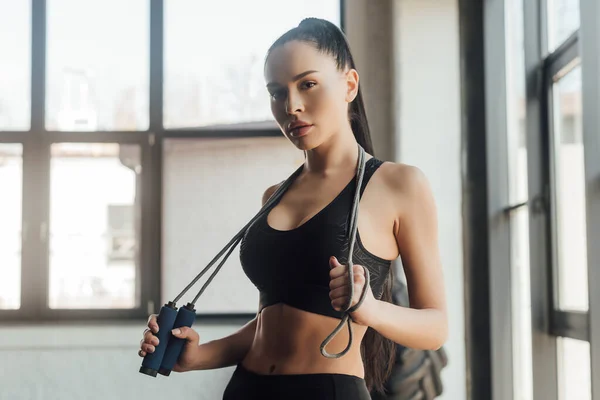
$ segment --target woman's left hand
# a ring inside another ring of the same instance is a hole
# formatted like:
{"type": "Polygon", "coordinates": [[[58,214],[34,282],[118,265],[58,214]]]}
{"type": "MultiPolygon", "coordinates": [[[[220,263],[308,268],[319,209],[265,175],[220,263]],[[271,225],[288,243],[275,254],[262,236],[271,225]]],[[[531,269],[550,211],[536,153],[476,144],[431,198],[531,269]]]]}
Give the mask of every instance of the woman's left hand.
{"type": "MultiPolygon", "coordinates": [[[[355,322],[361,325],[369,326],[369,317],[373,317],[377,301],[373,295],[370,285],[366,285],[365,271],[362,266],[354,264],[354,295],[351,302],[351,307],[357,304],[366,286],[367,293],[363,302],[359,308],[350,315],[355,322]]],[[[348,271],[348,266],[340,264],[336,257],[331,256],[329,261],[330,267],[330,296],[333,308],[337,311],[341,311],[348,303],[350,293],[348,271]]]]}

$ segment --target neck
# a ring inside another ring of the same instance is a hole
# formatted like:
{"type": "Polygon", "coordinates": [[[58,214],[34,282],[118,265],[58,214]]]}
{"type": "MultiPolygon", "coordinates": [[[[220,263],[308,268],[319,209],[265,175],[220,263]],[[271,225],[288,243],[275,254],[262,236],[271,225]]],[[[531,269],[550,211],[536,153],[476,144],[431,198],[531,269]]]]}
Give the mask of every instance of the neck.
{"type": "Polygon", "coordinates": [[[307,172],[317,174],[326,175],[341,168],[345,169],[349,166],[355,167],[358,159],[358,144],[349,126],[347,130],[334,135],[327,141],[315,148],[305,152],[306,154],[305,168],[307,172]]]}

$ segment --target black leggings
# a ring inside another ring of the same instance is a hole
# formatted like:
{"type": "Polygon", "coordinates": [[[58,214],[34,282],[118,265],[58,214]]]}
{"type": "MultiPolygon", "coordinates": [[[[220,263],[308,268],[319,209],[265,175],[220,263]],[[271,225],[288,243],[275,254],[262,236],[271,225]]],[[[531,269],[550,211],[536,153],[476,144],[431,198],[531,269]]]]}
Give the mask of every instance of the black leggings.
{"type": "Polygon", "coordinates": [[[239,364],[233,374],[224,392],[223,400],[329,400],[372,400],[366,385],[365,380],[353,375],[321,373],[311,374],[279,375],[262,375],[249,371],[239,364]]]}

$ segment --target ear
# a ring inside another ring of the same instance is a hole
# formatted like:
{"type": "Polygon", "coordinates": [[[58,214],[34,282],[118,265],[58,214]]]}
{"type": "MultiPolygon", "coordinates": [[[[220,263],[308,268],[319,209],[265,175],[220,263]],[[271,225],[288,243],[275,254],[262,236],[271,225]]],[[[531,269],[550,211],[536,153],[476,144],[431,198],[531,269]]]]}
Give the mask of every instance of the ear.
{"type": "Polygon", "coordinates": [[[359,84],[359,77],[358,72],[354,69],[349,69],[346,73],[346,102],[351,103],[356,98],[358,94],[359,84]]]}

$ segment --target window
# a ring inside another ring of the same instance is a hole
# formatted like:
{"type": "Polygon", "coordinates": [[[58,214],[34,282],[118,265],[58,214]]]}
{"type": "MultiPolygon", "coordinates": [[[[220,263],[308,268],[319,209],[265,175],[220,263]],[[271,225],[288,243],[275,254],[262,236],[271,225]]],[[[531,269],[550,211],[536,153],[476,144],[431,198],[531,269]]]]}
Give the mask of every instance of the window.
{"type": "Polygon", "coordinates": [[[509,199],[512,204],[517,204],[528,200],[527,157],[527,149],[525,137],[526,102],[524,62],[523,21],[523,0],[508,0],[507,6],[506,33],[506,54],[507,128],[506,136],[508,153],[509,183],[509,199]]]}
{"type": "Polygon", "coordinates": [[[557,341],[558,351],[559,385],[559,400],[569,400],[573,399],[580,400],[591,400],[590,347],[588,342],[584,341],[567,338],[559,338],[557,341]]]}
{"type": "Polygon", "coordinates": [[[563,310],[588,311],[587,249],[586,228],[584,150],[581,131],[582,123],[581,67],[577,66],[554,84],[554,133],[552,154],[554,155],[554,187],[556,223],[557,274],[558,308],[563,310]]]}
{"type": "Polygon", "coordinates": [[[107,260],[108,264],[117,264],[120,262],[127,262],[134,263],[137,249],[136,230],[134,224],[134,212],[133,205],[125,204],[109,204],[107,209],[108,215],[108,227],[107,231],[108,241],[107,260]]]}
{"type": "Polygon", "coordinates": [[[598,374],[593,368],[598,365],[598,329],[600,316],[597,307],[598,266],[600,262],[598,247],[598,207],[600,195],[597,179],[600,172],[598,130],[600,81],[597,72],[599,56],[600,32],[596,17],[600,11],[600,2],[585,0],[490,0],[484,4],[484,34],[486,114],[487,220],[489,227],[489,260],[492,358],[490,368],[493,397],[522,400],[589,400],[600,396],[598,374]]]}
{"type": "MultiPolygon", "coordinates": [[[[529,197],[526,132],[526,107],[523,12],[523,0],[511,0],[506,2],[506,72],[507,110],[507,164],[509,180],[508,185],[508,195],[510,204],[516,207],[527,202],[529,197]]],[[[510,213],[510,246],[512,318],[513,355],[512,359],[514,388],[513,395],[515,400],[533,400],[532,354],[530,271],[529,248],[529,206],[523,205],[510,213]]]]}
{"type": "Polygon", "coordinates": [[[169,0],[165,5],[165,77],[164,90],[165,96],[164,123],[166,128],[184,128],[251,123],[255,126],[274,127],[263,75],[264,57],[270,45],[277,37],[298,24],[303,18],[311,16],[325,18],[339,25],[340,21],[340,5],[338,0],[307,0],[300,2],[263,0],[247,1],[232,0],[210,1],[184,0],[169,0]]]}
{"type": "MultiPolygon", "coordinates": [[[[272,117],[261,69],[265,51],[275,38],[308,16],[324,17],[341,26],[341,0],[310,0],[302,2],[259,0],[251,3],[241,0],[217,2],[186,0],[79,1],[75,0],[18,1],[0,0],[0,119],[0,187],[5,190],[0,197],[0,267],[0,321],[28,321],[142,319],[159,310],[162,301],[175,297],[197,272],[198,265],[209,261],[260,207],[261,196],[267,186],[284,179],[302,160],[301,153],[283,138],[272,117]]],[[[244,277],[235,254],[198,304],[199,313],[219,317],[232,315],[253,318],[258,300],[253,285],[244,277]],[[233,281],[235,294],[222,289],[233,281]]]]}
{"type": "Polygon", "coordinates": [[[529,260],[529,212],[528,207],[524,207],[515,211],[511,217],[511,244],[512,290],[511,294],[513,319],[513,366],[514,396],[515,400],[533,400],[533,394],[532,348],[531,315],[530,265],[529,260]]]}
{"type": "Polygon", "coordinates": [[[46,129],[53,131],[69,131],[144,130],[148,128],[149,68],[149,0],[120,1],[116,0],[86,1],[70,0],[47,0],[48,20],[47,24],[48,38],[46,129]]]}
{"type": "Polygon", "coordinates": [[[130,145],[69,143],[53,145],[51,162],[49,304],[50,308],[58,309],[73,308],[133,308],[138,301],[135,296],[137,268],[139,261],[136,256],[137,242],[133,209],[140,207],[139,196],[138,173],[141,169],[139,147],[130,145]]]}
{"type": "Polygon", "coordinates": [[[31,2],[27,1],[0,0],[0,131],[18,131],[30,129],[31,93],[31,2]]]}
{"type": "Polygon", "coordinates": [[[580,0],[546,0],[547,13],[548,17],[548,47],[550,52],[554,51],[560,45],[580,27],[580,0]]]}
{"type": "Polygon", "coordinates": [[[22,146],[18,144],[0,144],[0,189],[2,194],[0,198],[0,244],[0,262],[2,274],[0,281],[0,309],[19,309],[21,293],[21,276],[22,208],[22,179],[23,175],[22,154],[22,146]]]}

